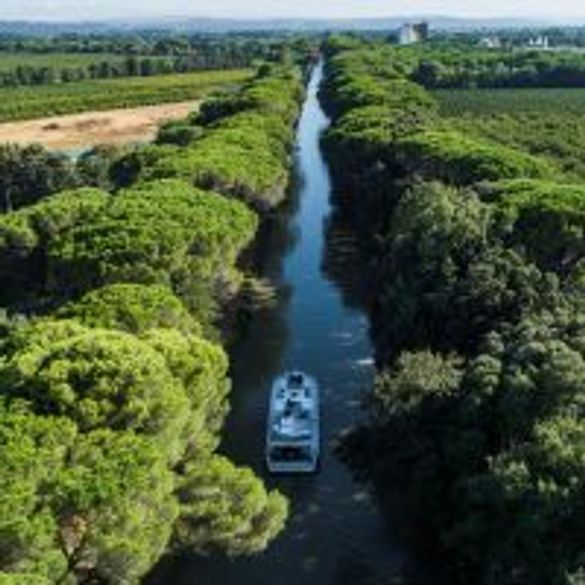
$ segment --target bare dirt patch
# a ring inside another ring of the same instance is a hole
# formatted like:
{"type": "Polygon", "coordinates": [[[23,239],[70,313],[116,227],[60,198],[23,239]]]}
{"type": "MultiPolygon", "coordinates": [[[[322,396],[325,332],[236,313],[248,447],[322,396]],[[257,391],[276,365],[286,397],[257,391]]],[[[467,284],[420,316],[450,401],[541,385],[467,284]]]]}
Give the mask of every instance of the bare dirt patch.
{"type": "Polygon", "coordinates": [[[101,144],[120,144],[138,141],[150,141],[155,137],[158,127],[166,121],[184,118],[197,107],[198,103],[194,101],[98,112],[91,112],[25,121],[0,124],[0,143],[10,142],[22,145],[37,143],[53,150],[61,150],[89,148],[101,144]]]}

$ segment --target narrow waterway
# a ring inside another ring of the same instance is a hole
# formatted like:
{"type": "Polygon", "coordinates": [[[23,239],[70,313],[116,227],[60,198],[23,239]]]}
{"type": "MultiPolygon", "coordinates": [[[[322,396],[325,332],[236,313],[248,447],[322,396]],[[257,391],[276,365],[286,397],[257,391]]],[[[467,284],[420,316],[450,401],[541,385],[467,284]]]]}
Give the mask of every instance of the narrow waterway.
{"type": "Polygon", "coordinates": [[[336,457],[333,446],[340,433],[364,416],[360,402],[373,374],[367,319],[344,294],[343,271],[352,272],[351,246],[342,226],[331,225],[330,188],[329,173],[320,149],[319,137],[329,123],[318,102],[317,91],[322,78],[322,65],[313,71],[298,130],[296,160],[296,185],[293,206],[271,230],[263,243],[262,275],[279,288],[281,300],[275,308],[258,313],[232,356],[234,388],[231,414],[228,420],[222,451],[239,464],[253,467],[271,487],[277,487],[291,499],[291,517],[285,531],[265,553],[250,559],[229,560],[218,557],[203,559],[185,556],[164,561],[149,580],[152,585],[300,585],[307,584],[330,585],[394,584],[410,582],[408,559],[365,488],[354,482],[349,471],[336,457]],[[271,382],[277,373],[290,368],[299,368],[316,376],[322,387],[323,456],[320,473],[309,477],[270,477],[263,467],[263,446],[268,395],[271,382]]]}

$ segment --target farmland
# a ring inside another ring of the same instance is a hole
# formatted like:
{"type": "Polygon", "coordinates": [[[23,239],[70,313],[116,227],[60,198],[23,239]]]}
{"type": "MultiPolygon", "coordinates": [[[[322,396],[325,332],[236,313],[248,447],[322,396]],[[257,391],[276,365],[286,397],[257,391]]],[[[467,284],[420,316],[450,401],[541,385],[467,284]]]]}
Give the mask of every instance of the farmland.
{"type": "Polygon", "coordinates": [[[30,119],[90,111],[100,111],[112,109],[186,101],[199,98],[219,88],[239,84],[250,76],[249,70],[228,70],[195,73],[99,80],[93,80],[74,83],[36,87],[8,88],[0,89],[0,122],[30,119]]]}
{"type": "Polygon", "coordinates": [[[52,53],[44,54],[40,53],[4,52],[0,52],[0,73],[5,73],[14,70],[19,67],[27,67],[40,68],[44,67],[59,68],[67,68],[84,67],[106,61],[113,62],[121,62],[125,56],[108,53],[52,53]]]}
{"type": "Polygon", "coordinates": [[[544,89],[506,89],[450,90],[438,90],[432,93],[440,100],[442,114],[449,116],[464,114],[484,116],[484,115],[530,113],[536,114],[557,113],[561,112],[566,114],[585,115],[585,89],[577,88],[546,88],[544,89]]]}
{"type": "Polygon", "coordinates": [[[450,126],[455,126],[464,133],[512,147],[517,147],[532,154],[544,156],[561,168],[565,174],[573,178],[585,178],[585,162],[582,157],[585,146],[585,89],[499,89],[495,90],[465,90],[437,91],[434,95],[439,99],[442,113],[446,116],[450,126]]]}
{"type": "Polygon", "coordinates": [[[111,110],[107,111],[81,113],[0,124],[0,143],[8,143],[21,145],[38,144],[52,150],[77,152],[101,145],[120,145],[153,140],[160,125],[171,120],[183,119],[191,112],[196,110],[199,102],[191,100],[186,102],[170,103],[111,110]]]}

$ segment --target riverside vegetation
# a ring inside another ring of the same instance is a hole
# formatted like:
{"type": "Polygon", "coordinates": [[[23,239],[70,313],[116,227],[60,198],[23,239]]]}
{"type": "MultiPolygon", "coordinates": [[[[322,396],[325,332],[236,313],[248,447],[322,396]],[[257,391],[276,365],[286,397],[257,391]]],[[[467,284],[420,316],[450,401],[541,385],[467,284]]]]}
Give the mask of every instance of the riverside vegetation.
{"type": "Polygon", "coordinates": [[[0,271],[2,303],[7,310],[0,324],[0,582],[5,585],[64,583],[136,583],[166,551],[189,550],[200,553],[247,554],[262,550],[282,529],[287,515],[287,500],[277,491],[268,491],[252,472],[215,453],[229,402],[228,360],[220,344],[218,325],[224,306],[237,300],[245,278],[237,260],[254,239],[261,212],[278,205],[285,196],[295,124],[304,90],[300,69],[291,65],[265,65],[240,89],[210,99],[196,116],[161,129],[159,144],[86,161],[84,182],[73,168],[34,148],[20,164],[29,174],[19,188],[16,174],[4,188],[5,212],[0,218],[0,271]],[[45,185],[31,194],[28,186],[45,185]]]}
{"type": "MultiPolygon", "coordinates": [[[[583,415],[585,384],[584,259],[585,187],[563,169],[562,156],[539,157],[519,139],[488,140],[481,132],[462,134],[457,117],[443,118],[437,100],[424,88],[438,86],[427,75],[446,66],[445,51],[430,48],[402,49],[346,37],[333,37],[327,44],[326,78],[321,97],[334,123],[323,140],[335,183],[337,204],[351,210],[372,270],[371,319],[379,372],[370,403],[371,420],[346,437],[340,450],[362,479],[370,481],[381,500],[394,495],[397,488],[426,540],[448,568],[448,582],[490,585],[574,585],[582,582],[585,569],[585,426],[583,415]]],[[[502,86],[502,78],[493,74],[502,54],[447,52],[450,68],[464,78],[476,79],[481,68],[481,85],[502,86]]],[[[583,69],[582,57],[573,57],[576,72],[583,69]]],[[[506,76],[506,84],[514,84],[514,76],[506,76]]]]}

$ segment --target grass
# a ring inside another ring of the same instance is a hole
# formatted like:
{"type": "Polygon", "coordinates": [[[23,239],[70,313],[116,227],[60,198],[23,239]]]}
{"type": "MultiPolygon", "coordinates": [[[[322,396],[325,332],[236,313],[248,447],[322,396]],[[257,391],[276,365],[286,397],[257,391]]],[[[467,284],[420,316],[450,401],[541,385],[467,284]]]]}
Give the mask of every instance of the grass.
{"type": "Polygon", "coordinates": [[[502,89],[498,90],[454,90],[433,92],[440,102],[443,115],[447,117],[447,124],[469,135],[488,139],[504,145],[521,149],[532,154],[542,156],[556,163],[571,180],[585,180],[585,89],[502,89]]]}
{"type": "Polygon", "coordinates": [[[250,70],[229,70],[166,75],[147,77],[136,77],[87,81],[35,87],[0,88],[0,122],[41,118],[65,114],[184,101],[201,98],[205,95],[222,87],[241,83],[251,75],[250,70]]]}

